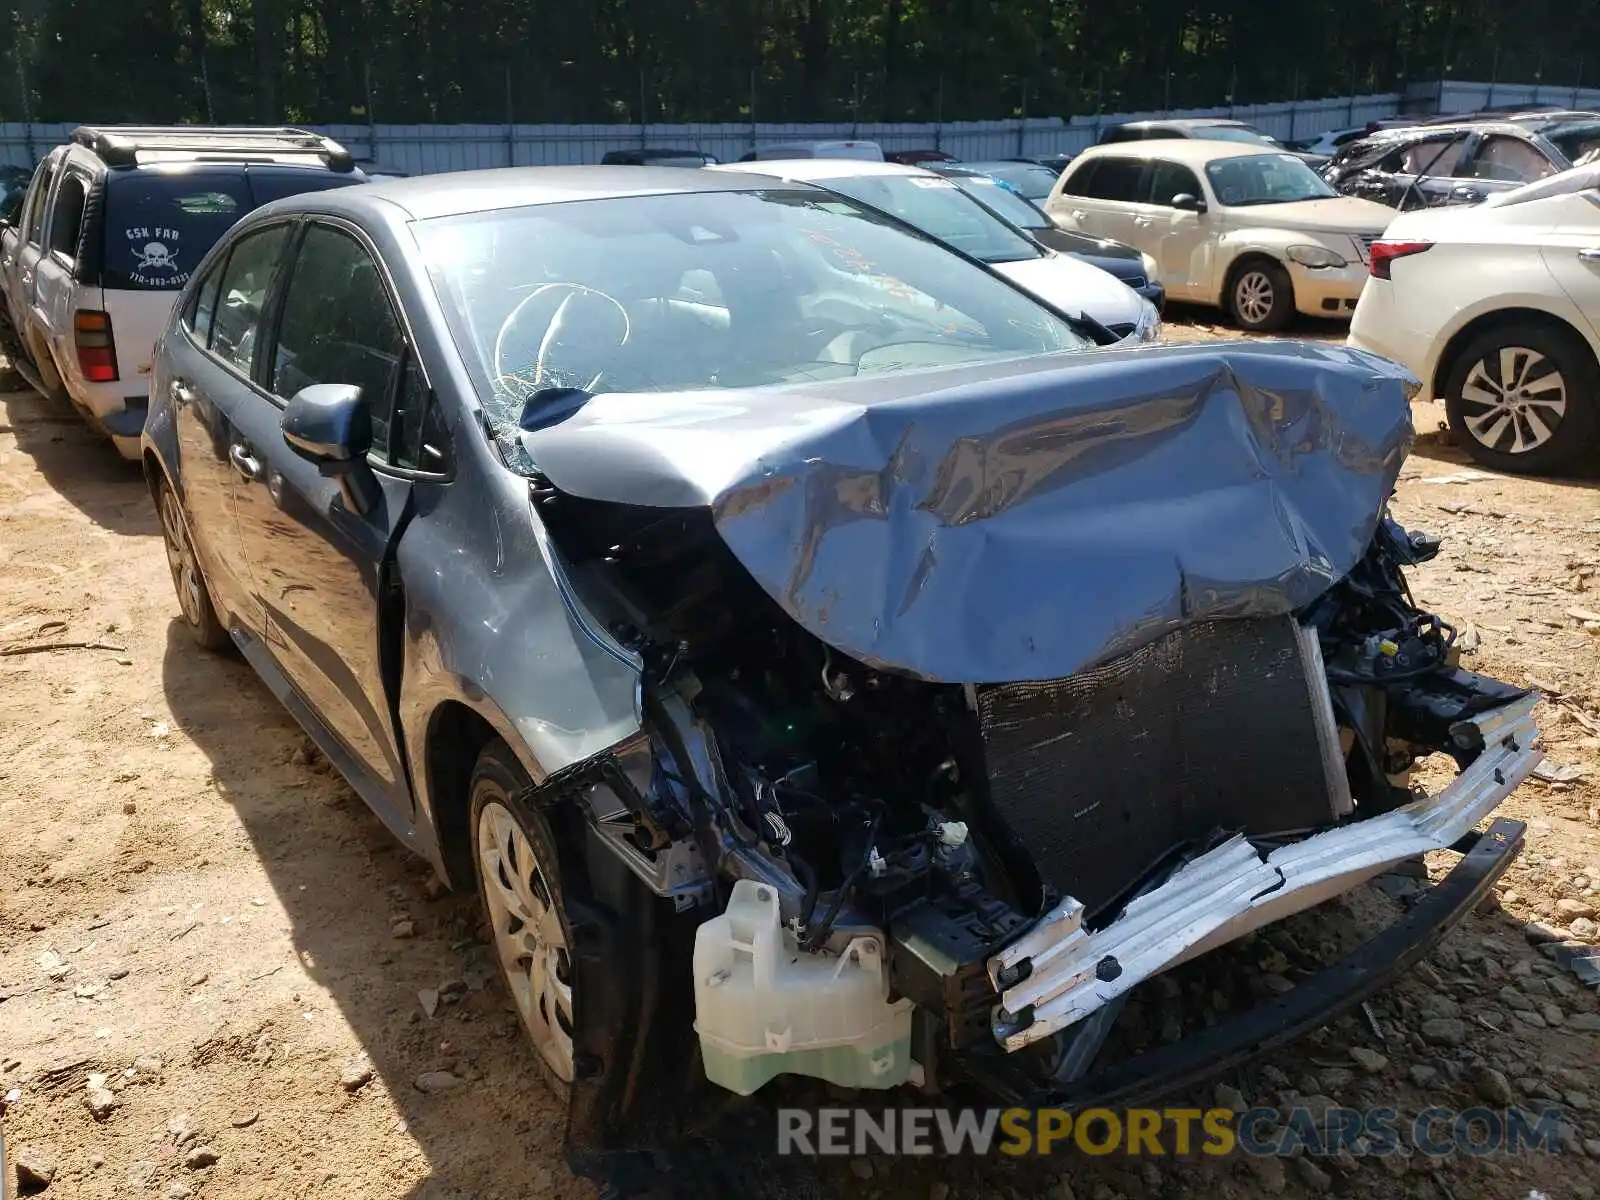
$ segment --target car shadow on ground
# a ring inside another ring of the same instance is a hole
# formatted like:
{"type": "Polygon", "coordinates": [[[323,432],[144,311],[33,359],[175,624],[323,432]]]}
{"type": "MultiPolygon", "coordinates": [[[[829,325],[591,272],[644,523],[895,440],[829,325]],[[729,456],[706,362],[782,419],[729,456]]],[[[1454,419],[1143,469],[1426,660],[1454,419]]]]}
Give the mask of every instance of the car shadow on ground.
{"type": "Polygon", "coordinates": [[[1176,327],[1180,339],[1185,328],[1191,328],[1210,336],[1237,338],[1253,338],[1270,337],[1344,343],[1349,331],[1349,321],[1309,317],[1297,314],[1283,331],[1270,335],[1251,334],[1237,328],[1229,317],[1218,308],[1170,300],[1163,313],[1164,323],[1170,332],[1176,327]]]}
{"type": "MultiPolygon", "coordinates": [[[[535,1194],[568,1197],[591,1195],[588,1186],[567,1176],[562,1159],[563,1117],[541,1081],[508,998],[484,950],[476,896],[431,896],[431,869],[397,841],[316,751],[285,709],[241,658],[202,652],[176,618],[168,629],[162,684],[177,725],[210,759],[215,787],[233,807],[290,923],[294,952],[314,984],[326,989],[358,1040],[432,1174],[406,1194],[416,1198],[535,1194]],[[414,1083],[424,1072],[448,1071],[462,1082],[439,1094],[423,1094],[414,1083]],[[438,1006],[433,1017],[424,1015],[419,993],[432,992],[438,1006]],[[411,920],[413,935],[397,938],[394,925],[411,920]]],[[[326,1079],[308,1079],[305,1060],[261,1066],[264,1093],[286,1088],[342,1097],[338,1061],[323,1070],[326,1079]]],[[[286,1011],[270,1023],[285,1039],[296,1037],[299,1004],[284,1004],[286,1011]]],[[[351,1105],[373,1102],[369,1084],[351,1105]]]]}
{"type": "MultiPolygon", "coordinates": [[[[288,919],[294,954],[314,985],[326,989],[393,1103],[432,1174],[404,1195],[416,1200],[525,1197],[577,1200],[594,1196],[595,1188],[567,1172],[564,1154],[565,1112],[545,1085],[492,957],[477,895],[442,895],[430,867],[395,838],[321,755],[270,690],[239,656],[204,653],[180,619],[168,626],[161,683],[177,727],[210,761],[213,784],[237,815],[288,919]],[[462,1082],[439,1095],[419,1091],[418,1076],[447,1070],[462,1082]],[[432,992],[438,1008],[425,1016],[420,996],[432,992]],[[408,937],[394,936],[399,920],[412,922],[408,937]]],[[[861,1194],[857,1185],[826,1187],[802,1159],[771,1160],[778,1097],[818,1106],[824,1098],[803,1083],[744,1102],[728,1096],[698,1116],[694,1137],[655,1161],[659,1170],[650,1200],[733,1193],[747,1200],[821,1200],[861,1194]]],[[[282,1065],[261,1064],[261,1091],[341,1096],[338,1061],[315,1075],[298,1055],[282,1065]]],[[[270,1036],[294,1037],[303,1007],[299,993],[270,1024],[270,1036]]],[[[370,1084],[350,1105],[368,1104],[370,1084]]]]}
{"type": "MultiPolygon", "coordinates": [[[[1535,481],[1555,486],[1588,490],[1600,489],[1600,453],[1592,454],[1589,459],[1560,474],[1510,474],[1477,462],[1448,427],[1444,406],[1433,402],[1415,402],[1412,409],[1416,436],[1409,462],[1412,470],[1423,469],[1424,461],[1480,473],[1494,479],[1535,481]]],[[[1436,473],[1430,468],[1423,471],[1424,475],[1436,473]]]]}
{"type": "Polygon", "coordinates": [[[131,489],[128,483],[140,480],[140,465],[122,458],[109,440],[90,430],[80,415],[65,401],[51,400],[29,389],[0,394],[0,432],[12,432],[19,450],[31,457],[50,487],[101,527],[122,535],[156,534],[160,527],[148,492],[142,485],[131,489]]]}

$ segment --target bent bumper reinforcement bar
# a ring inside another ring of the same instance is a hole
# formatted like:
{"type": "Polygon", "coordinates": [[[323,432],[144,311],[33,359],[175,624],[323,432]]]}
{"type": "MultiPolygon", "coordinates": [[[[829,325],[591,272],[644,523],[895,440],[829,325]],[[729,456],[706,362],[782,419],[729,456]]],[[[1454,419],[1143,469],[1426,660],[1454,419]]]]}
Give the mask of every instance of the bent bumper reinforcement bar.
{"type": "Polygon", "coordinates": [[[1036,1107],[1055,1106],[1078,1111],[1094,1106],[1120,1107],[1152,1101],[1201,1082],[1254,1056],[1290,1042],[1327,1023],[1330,1018],[1369,997],[1417,964],[1485,895],[1521,850],[1526,826],[1515,820],[1497,819],[1484,833],[1468,832],[1455,847],[1466,851],[1462,860],[1399,919],[1349,955],[1281,995],[1182,1040],[1110,1066],[1075,1083],[1048,1089],[1023,1075],[1005,1054],[970,1055],[952,1062],[952,1069],[1002,1103],[1036,1107]]]}
{"type": "Polygon", "coordinates": [[[1544,756],[1535,745],[1538,732],[1531,715],[1540,697],[1532,695],[1472,719],[1485,744],[1479,756],[1438,795],[1283,846],[1263,856],[1241,834],[1179,868],[1164,884],[1130,902],[1121,917],[1095,932],[1082,927],[1083,906],[1069,896],[1019,939],[989,960],[989,975],[1002,999],[992,1021],[998,1042],[1012,1052],[1078,1022],[1150,977],[1265,925],[1343,893],[1399,861],[1455,845],[1523,781],[1544,756]]]}

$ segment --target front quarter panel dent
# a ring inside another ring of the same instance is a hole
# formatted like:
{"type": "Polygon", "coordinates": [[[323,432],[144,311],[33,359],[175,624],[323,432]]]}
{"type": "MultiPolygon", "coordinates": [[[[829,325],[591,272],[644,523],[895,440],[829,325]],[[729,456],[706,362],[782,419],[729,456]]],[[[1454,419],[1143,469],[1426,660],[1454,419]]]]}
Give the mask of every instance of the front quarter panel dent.
{"type": "Polygon", "coordinates": [[[534,781],[607,750],[640,728],[634,703],[639,673],[593,644],[570,611],[535,536],[527,481],[488,461],[460,471],[452,484],[419,489],[417,514],[399,544],[397,558],[406,589],[405,661],[399,702],[421,819],[435,826],[444,818],[428,781],[428,749],[436,714],[449,703],[460,704],[476,714],[511,746],[534,781]],[[492,508],[499,520],[483,515],[492,508]]]}

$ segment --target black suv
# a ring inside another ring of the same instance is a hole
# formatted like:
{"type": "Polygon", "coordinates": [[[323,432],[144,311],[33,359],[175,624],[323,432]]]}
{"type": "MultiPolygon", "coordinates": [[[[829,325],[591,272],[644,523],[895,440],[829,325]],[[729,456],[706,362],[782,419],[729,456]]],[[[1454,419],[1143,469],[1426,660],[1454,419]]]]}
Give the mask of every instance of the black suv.
{"type": "Polygon", "coordinates": [[[1469,121],[1445,125],[1436,124],[1378,131],[1341,149],[1324,171],[1324,178],[1341,193],[1378,201],[1402,210],[1479,202],[1494,193],[1513,189],[1569,168],[1572,164],[1558,146],[1542,135],[1517,123],[1469,121]]]}

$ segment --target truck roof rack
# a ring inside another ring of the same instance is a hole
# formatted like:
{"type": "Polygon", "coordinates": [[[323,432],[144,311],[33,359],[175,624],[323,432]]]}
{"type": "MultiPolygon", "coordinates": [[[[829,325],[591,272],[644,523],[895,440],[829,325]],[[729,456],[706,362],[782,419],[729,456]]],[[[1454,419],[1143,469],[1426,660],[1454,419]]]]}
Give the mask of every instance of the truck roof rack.
{"type": "Polygon", "coordinates": [[[343,146],[329,138],[307,130],[293,127],[121,126],[81,126],[73,131],[72,141],[97,153],[109,166],[134,166],[141,152],[188,152],[207,159],[239,161],[264,160],[285,155],[314,156],[334,172],[354,171],[354,159],[343,146]]]}

